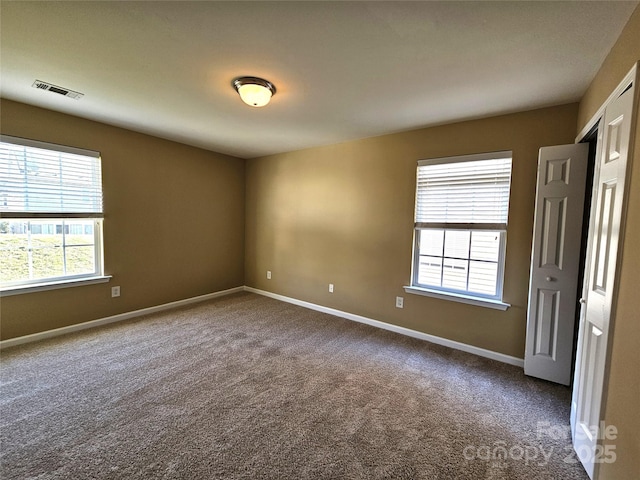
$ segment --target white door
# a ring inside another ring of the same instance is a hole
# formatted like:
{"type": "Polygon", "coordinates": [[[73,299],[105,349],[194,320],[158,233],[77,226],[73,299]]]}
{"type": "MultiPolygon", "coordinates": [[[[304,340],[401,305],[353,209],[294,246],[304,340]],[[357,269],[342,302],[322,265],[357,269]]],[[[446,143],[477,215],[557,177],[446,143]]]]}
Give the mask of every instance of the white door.
{"type": "Polygon", "coordinates": [[[565,385],[570,385],[572,367],[580,258],[589,145],[584,143],[540,148],[539,155],[534,230],[528,309],[527,332],[524,365],[525,374],[565,385]]]}
{"type": "Polygon", "coordinates": [[[578,342],[571,415],[572,435],[574,447],[588,474],[592,479],[597,462],[607,458],[607,452],[597,447],[600,433],[601,406],[612,304],[612,296],[616,271],[618,243],[623,202],[627,157],[630,133],[633,101],[632,87],[606,107],[599,131],[603,136],[599,143],[595,174],[587,257],[578,342]]]}

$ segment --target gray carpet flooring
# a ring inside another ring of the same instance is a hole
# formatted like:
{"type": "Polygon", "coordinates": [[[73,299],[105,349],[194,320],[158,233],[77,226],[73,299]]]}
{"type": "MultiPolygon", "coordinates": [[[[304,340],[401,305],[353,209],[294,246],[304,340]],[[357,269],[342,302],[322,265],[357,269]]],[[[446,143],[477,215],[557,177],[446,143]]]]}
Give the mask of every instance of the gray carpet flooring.
{"type": "Polygon", "coordinates": [[[528,377],[518,368],[249,293],[239,294],[48,340],[6,349],[1,354],[0,382],[0,479],[13,479],[543,479],[587,479],[571,450],[568,429],[570,389],[528,377]]]}

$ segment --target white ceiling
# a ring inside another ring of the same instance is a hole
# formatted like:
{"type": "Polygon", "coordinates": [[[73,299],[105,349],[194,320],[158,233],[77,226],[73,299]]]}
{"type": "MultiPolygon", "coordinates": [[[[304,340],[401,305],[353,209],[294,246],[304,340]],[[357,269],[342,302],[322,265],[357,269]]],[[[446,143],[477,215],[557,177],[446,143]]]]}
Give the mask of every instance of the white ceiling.
{"type": "Polygon", "coordinates": [[[155,2],[0,2],[0,96],[245,158],[328,144],[450,122],[579,101],[638,2],[397,2],[155,2]],[[269,106],[255,109],[242,104],[230,82],[240,75],[261,76],[276,84],[277,92],[269,106]],[[82,92],[85,98],[76,100],[30,87],[36,79],[82,92]]]}

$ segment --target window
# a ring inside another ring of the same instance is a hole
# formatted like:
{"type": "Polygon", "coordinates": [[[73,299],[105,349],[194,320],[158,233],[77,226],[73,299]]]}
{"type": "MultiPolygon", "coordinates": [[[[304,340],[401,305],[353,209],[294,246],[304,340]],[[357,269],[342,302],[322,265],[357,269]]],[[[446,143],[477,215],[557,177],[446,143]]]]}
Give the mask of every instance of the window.
{"type": "Polygon", "coordinates": [[[511,151],[419,161],[417,171],[417,180],[412,285],[407,289],[413,293],[431,293],[450,296],[460,299],[477,299],[482,302],[502,303],[502,292],[511,171],[511,151]]]}
{"type": "Polygon", "coordinates": [[[2,135],[0,140],[0,287],[4,292],[42,285],[102,278],[102,223],[103,215],[102,202],[101,161],[98,153],[2,135]]]}

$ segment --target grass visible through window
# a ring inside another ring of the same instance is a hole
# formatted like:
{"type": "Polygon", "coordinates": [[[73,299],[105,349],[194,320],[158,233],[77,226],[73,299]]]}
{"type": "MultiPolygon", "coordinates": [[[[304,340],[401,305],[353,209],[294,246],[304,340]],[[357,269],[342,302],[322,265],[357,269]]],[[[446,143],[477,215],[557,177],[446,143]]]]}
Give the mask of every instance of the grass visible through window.
{"type": "Polygon", "coordinates": [[[43,279],[68,275],[89,274],[95,272],[95,251],[93,235],[66,235],[66,245],[63,249],[62,234],[40,234],[31,236],[31,247],[29,247],[29,240],[27,234],[0,234],[0,282],[5,283],[33,279],[43,279]]]}

